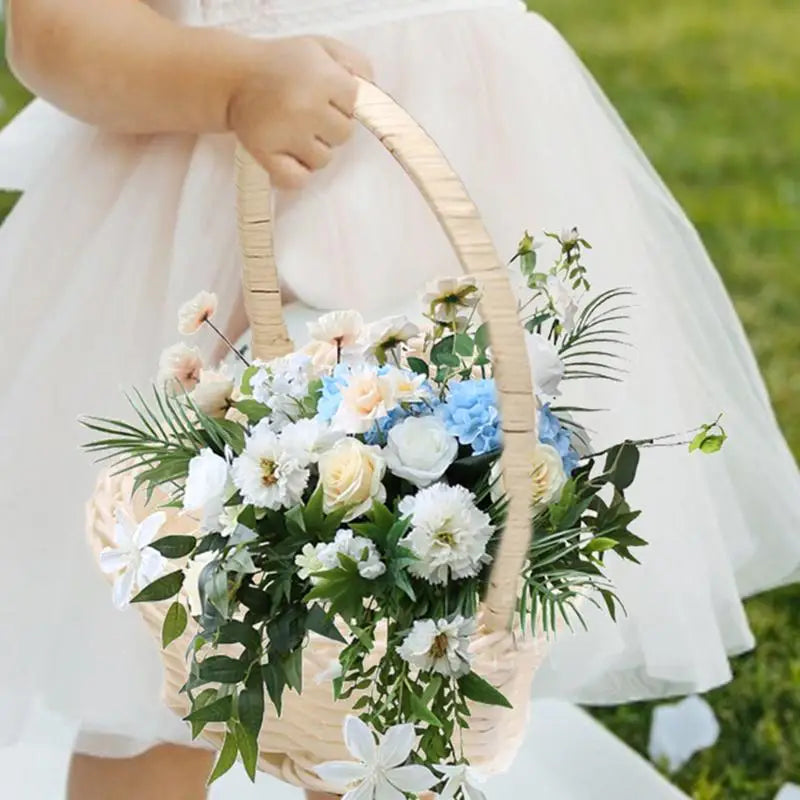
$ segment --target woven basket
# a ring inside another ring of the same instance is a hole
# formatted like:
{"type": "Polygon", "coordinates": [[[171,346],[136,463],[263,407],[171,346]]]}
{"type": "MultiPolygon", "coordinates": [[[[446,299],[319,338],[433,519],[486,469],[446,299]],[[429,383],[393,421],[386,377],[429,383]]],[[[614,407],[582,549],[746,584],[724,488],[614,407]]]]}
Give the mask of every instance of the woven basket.
{"type": "MultiPolygon", "coordinates": [[[[444,229],[465,271],[476,278],[482,290],[481,317],[490,323],[494,370],[502,415],[504,484],[509,497],[508,517],[480,617],[481,625],[472,645],[475,670],[503,692],[514,706],[513,711],[473,703],[471,727],[464,735],[465,750],[475,766],[486,773],[505,769],[513,758],[525,729],[531,680],[547,651],[547,640],[522,636],[513,626],[519,580],[531,538],[530,467],[535,438],[535,405],[524,338],[506,268],[498,257],[473,202],[433,141],[403,109],[374,85],[362,81],[355,117],[382,142],[407,172],[429,204],[444,229]]],[[[314,680],[338,659],[339,645],[314,635],[304,654],[303,695],[286,692],[282,717],[267,713],[259,739],[259,768],[297,786],[323,791],[328,789],[312,769],[321,762],[349,758],[342,739],[342,722],[358,695],[347,701],[333,701],[331,684],[314,680]]],[[[268,360],[293,350],[283,319],[277,271],[273,256],[269,177],[241,148],[237,153],[238,210],[243,258],[244,303],[251,325],[254,356],[268,360]]],[[[132,477],[103,474],[88,507],[88,533],[94,553],[111,544],[116,510],[124,508],[138,520],[148,513],[140,497],[131,497],[132,477]]],[[[189,712],[188,699],[178,691],[187,679],[186,653],[195,631],[191,624],[184,635],[162,652],[165,670],[164,698],[167,705],[182,716],[189,712]]],[[[163,619],[169,603],[137,605],[159,646],[163,619]]],[[[171,512],[163,535],[185,531],[192,521],[171,512]]],[[[225,727],[209,725],[202,736],[217,749],[222,746],[225,727]]],[[[380,657],[380,641],[374,656],[380,657]]]]}

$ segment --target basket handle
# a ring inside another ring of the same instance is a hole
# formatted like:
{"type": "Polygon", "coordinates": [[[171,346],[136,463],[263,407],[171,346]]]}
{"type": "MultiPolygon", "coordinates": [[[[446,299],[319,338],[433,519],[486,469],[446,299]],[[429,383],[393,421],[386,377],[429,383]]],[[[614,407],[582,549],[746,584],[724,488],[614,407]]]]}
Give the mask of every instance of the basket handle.
{"type": "MultiPolygon", "coordinates": [[[[484,623],[490,631],[503,631],[512,627],[520,576],[531,541],[530,475],[535,438],[536,410],[523,330],[518,318],[517,302],[509,281],[509,272],[497,254],[473,201],[435,143],[401,106],[374,85],[362,79],[354,115],[400,163],[429,204],[443,228],[465,272],[476,278],[482,293],[480,308],[482,318],[489,323],[495,377],[501,414],[504,445],[502,460],[504,483],[509,500],[506,527],[498,548],[485,601],[484,623]]],[[[267,359],[287,354],[293,349],[283,318],[278,277],[273,250],[269,180],[267,174],[241,146],[236,156],[239,228],[243,260],[244,305],[251,324],[254,356],[267,359]]]]}

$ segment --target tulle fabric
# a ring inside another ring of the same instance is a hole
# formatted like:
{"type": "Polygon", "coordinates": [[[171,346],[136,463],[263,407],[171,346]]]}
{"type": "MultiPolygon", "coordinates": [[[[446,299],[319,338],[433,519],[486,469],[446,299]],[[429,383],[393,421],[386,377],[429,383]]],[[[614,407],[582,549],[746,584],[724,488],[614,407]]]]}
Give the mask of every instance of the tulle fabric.
{"type": "MultiPolygon", "coordinates": [[[[477,203],[501,253],[511,255],[522,231],[578,225],[595,246],[588,259],[595,290],[627,284],[638,293],[632,315],[630,375],[622,386],[574,382],[564,387],[568,404],[614,409],[590,418],[599,445],[627,437],[685,430],[722,412],[733,438],[720,456],[707,458],[670,451],[647,452],[631,502],[647,510],[636,530],[651,542],[637,565],[608,563],[628,613],[615,624],[588,606],[589,631],[561,638],[535,683],[535,693],[597,703],[611,703],[711,688],[730,679],[728,657],[754,645],[739,597],[796,579],[800,562],[800,482],[739,322],[696,234],[571,50],[544,19],[509,9],[422,16],[342,34],[372,57],[380,83],[413,113],[441,145],[477,203]]],[[[150,381],[160,349],[176,340],[174,313],[181,302],[203,287],[220,293],[220,321],[235,335],[243,328],[234,214],[232,141],[228,136],[123,138],[102,134],[73,121],[51,115],[46,136],[15,153],[32,166],[23,173],[0,171],[0,181],[28,189],[0,233],[0,294],[3,310],[0,472],[4,529],[0,631],[0,740],[13,739],[37,694],[56,711],[83,722],[82,749],[103,754],[129,753],[157,740],[187,741],[183,725],[160,706],[160,659],[133,609],[118,613],[84,545],[82,509],[96,470],[78,448],[84,436],[75,420],[80,413],[126,414],[122,390],[150,381]]],[[[310,309],[356,307],[371,316],[411,306],[425,281],[459,269],[430,213],[391,157],[363,132],[306,191],[278,198],[276,249],[297,336],[310,309]]],[[[7,149],[23,140],[24,117],[0,137],[0,165],[8,164],[7,149]]]]}

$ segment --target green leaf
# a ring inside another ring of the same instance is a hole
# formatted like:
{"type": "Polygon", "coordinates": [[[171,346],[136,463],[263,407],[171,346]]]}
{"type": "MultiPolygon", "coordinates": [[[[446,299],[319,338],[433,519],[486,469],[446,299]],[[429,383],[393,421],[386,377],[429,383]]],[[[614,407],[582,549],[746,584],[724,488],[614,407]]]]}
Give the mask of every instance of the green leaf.
{"type": "Polygon", "coordinates": [[[175,536],[167,536],[152,542],[149,546],[158,551],[164,557],[170,559],[176,559],[185,557],[191,554],[194,550],[197,544],[197,539],[192,536],[173,535],[175,536]]]}
{"type": "Polygon", "coordinates": [[[446,366],[456,368],[460,366],[461,362],[458,356],[454,354],[453,350],[454,346],[454,336],[448,336],[435,344],[431,351],[431,362],[437,367],[446,366]]]}
{"type": "Polygon", "coordinates": [[[320,605],[314,604],[309,610],[306,620],[306,627],[308,631],[312,631],[331,640],[346,644],[346,641],[334,623],[333,619],[325,611],[320,605]]]}
{"type": "Polygon", "coordinates": [[[226,722],[231,718],[232,704],[232,698],[229,696],[224,696],[215,701],[196,709],[184,718],[185,721],[201,723],[218,722],[226,722]]]}
{"type": "Polygon", "coordinates": [[[709,426],[703,426],[699,433],[693,438],[689,446],[689,451],[690,453],[700,448],[707,435],[709,430],[709,426]]]}
{"type": "Polygon", "coordinates": [[[284,688],[286,684],[283,671],[281,666],[271,663],[262,666],[262,676],[268,693],[278,716],[282,714],[282,696],[284,688]]]}
{"type": "Polygon", "coordinates": [[[257,738],[240,723],[234,723],[234,727],[238,748],[241,755],[243,765],[251,781],[255,781],[256,772],[258,757],[258,749],[257,738]]]}
{"type": "Polygon", "coordinates": [[[414,373],[428,377],[430,373],[429,365],[422,359],[415,357],[409,357],[407,361],[410,368],[414,373]]]}
{"type": "Polygon", "coordinates": [[[426,703],[422,699],[412,692],[409,695],[411,711],[414,717],[421,722],[437,727],[442,727],[442,723],[436,715],[435,716],[426,703]]]}
{"type": "Polygon", "coordinates": [[[619,491],[623,491],[631,485],[635,478],[640,458],[639,449],[629,441],[612,448],[607,455],[604,471],[609,474],[609,480],[619,491]]]}
{"type": "Polygon", "coordinates": [[[458,333],[455,337],[455,344],[454,346],[456,354],[468,358],[472,356],[475,350],[475,342],[470,335],[463,333],[458,333]]]}
{"type": "Polygon", "coordinates": [[[512,708],[512,706],[502,693],[473,671],[458,680],[459,689],[463,695],[469,699],[482,704],[512,708]]]}
{"type": "Polygon", "coordinates": [[[222,749],[220,751],[215,765],[208,782],[208,786],[212,784],[230,770],[235,763],[238,752],[238,747],[235,736],[229,732],[226,734],[222,749]]]}
{"type": "Polygon", "coordinates": [[[479,349],[479,350],[484,351],[490,346],[489,328],[487,323],[483,323],[477,330],[475,334],[475,343],[479,349]]]}
{"type": "Polygon", "coordinates": [[[725,435],[712,435],[706,437],[700,445],[700,449],[703,453],[710,454],[719,452],[724,444],[727,438],[725,435]]]}
{"type": "Polygon", "coordinates": [[[162,629],[162,647],[166,648],[183,634],[187,626],[188,620],[188,614],[183,604],[176,601],[170,607],[165,617],[162,629]]]}
{"type": "Polygon", "coordinates": [[[267,593],[253,586],[246,585],[240,587],[237,593],[237,598],[245,607],[261,616],[268,614],[271,606],[269,597],[267,593]]]}
{"type": "Polygon", "coordinates": [[[207,658],[199,664],[199,674],[200,678],[206,681],[228,684],[233,684],[238,683],[244,679],[246,672],[246,666],[243,662],[225,655],[216,655],[207,658]]]}
{"type": "Polygon", "coordinates": [[[613,539],[600,536],[591,540],[584,548],[584,552],[588,553],[603,552],[613,549],[619,544],[615,539],[613,539]]]}
{"type": "Polygon", "coordinates": [[[250,651],[255,651],[256,654],[261,650],[261,638],[259,634],[252,626],[238,620],[231,620],[220,627],[218,631],[216,640],[218,644],[231,644],[236,643],[241,644],[250,651]]]}
{"type": "Polygon", "coordinates": [[[169,599],[177,595],[183,584],[185,577],[183,572],[178,570],[160,578],[147,586],[132,599],[131,603],[152,602],[158,602],[169,599]]]}
{"type": "Polygon", "coordinates": [[[264,715],[264,694],[261,671],[254,669],[248,679],[246,687],[239,695],[238,702],[238,714],[241,724],[252,734],[257,737],[260,732],[264,715]]]}
{"type": "Polygon", "coordinates": [[[247,417],[251,424],[255,424],[270,415],[270,409],[263,404],[255,400],[249,399],[244,399],[233,404],[236,409],[247,417]]]}
{"type": "Polygon", "coordinates": [[[283,660],[284,673],[287,684],[299,694],[302,694],[302,676],[303,654],[302,648],[298,648],[287,655],[283,660]]]}
{"type": "Polygon", "coordinates": [[[252,395],[252,386],[251,382],[253,378],[259,372],[260,368],[258,365],[253,365],[245,369],[242,377],[241,386],[242,395],[252,395]]]}
{"type": "Polygon", "coordinates": [[[303,515],[306,531],[313,531],[317,530],[321,527],[324,520],[323,503],[324,498],[321,483],[314,492],[303,510],[303,515]]]}
{"type": "MultiPolygon", "coordinates": [[[[217,690],[210,688],[204,690],[194,697],[192,704],[192,710],[194,712],[210,704],[217,699],[217,690]]],[[[192,738],[194,739],[198,737],[205,726],[205,722],[201,721],[191,721],[192,738]]]]}

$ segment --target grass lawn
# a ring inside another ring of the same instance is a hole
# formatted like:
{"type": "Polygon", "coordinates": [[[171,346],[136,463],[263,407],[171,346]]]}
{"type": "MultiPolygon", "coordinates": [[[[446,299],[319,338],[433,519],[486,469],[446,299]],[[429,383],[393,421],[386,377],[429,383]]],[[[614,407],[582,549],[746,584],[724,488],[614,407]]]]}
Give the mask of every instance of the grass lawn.
{"type": "MultiPolygon", "coordinates": [[[[800,454],[800,46],[800,4],[795,0],[534,0],[529,4],[557,25],[587,63],[699,229],[731,293],[757,353],[783,427],[796,455],[800,454]]],[[[784,781],[800,782],[800,588],[792,587],[749,601],[747,610],[760,645],[755,653],[735,660],[735,681],[708,696],[722,724],[722,737],[714,748],[695,757],[673,780],[696,800],[771,800],[784,781]]],[[[641,704],[597,712],[600,719],[635,748],[645,751],[651,706],[641,704]]]]}
{"type": "MultiPolygon", "coordinates": [[[[533,5],[558,25],[589,65],[700,230],[728,286],[756,350],[780,418],[795,453],[800,453],[800,62],[800,4],[795,0],[537,0],[533,5]]],[[[793,587],[748,602],[748,610],[760,644],[757,652],[735,661],[736,681],[709,696],[723,727],[722,737],[714,748],[698,756],[672,780],[697,800],[771,800],[784,781],[800,781],[800,588],[793,587]]],[[[646,747],[650,706],[643,703],[597,713],[614,732],[642,751],[646,747]]],[[[5,70],[0,70],[0,93],[6,102],[0,120],[6,122],[27,97],[5,70]]],[[[0,196],[0,217],[13,198],[0,196]]]]}

